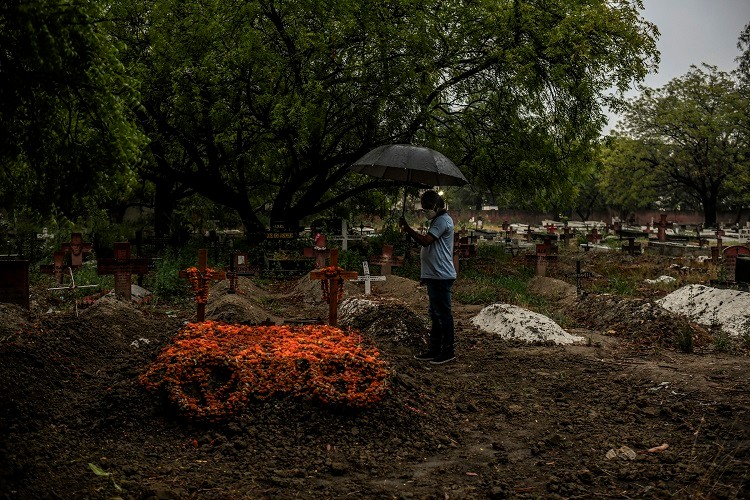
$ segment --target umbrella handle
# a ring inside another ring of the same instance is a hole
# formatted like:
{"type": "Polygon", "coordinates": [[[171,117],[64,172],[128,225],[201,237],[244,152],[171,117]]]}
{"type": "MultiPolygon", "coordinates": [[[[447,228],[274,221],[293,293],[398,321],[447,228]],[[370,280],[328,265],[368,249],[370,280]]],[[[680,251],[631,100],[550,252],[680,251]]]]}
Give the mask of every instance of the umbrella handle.
{"type": "Polygon", "coordinates": [[[405,217],[406,200],[407,196],[406,190],[406,186],[404,186],[404,190],[402,208],[402,217],[405,217]]]}

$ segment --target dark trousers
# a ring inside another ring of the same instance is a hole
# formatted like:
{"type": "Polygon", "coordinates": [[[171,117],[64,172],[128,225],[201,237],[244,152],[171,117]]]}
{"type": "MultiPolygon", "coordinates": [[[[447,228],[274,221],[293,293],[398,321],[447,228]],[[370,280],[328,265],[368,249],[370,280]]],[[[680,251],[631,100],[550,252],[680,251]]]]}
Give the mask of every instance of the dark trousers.
{"type": "Polygon", "coordinates": [[[433,352],[439,352],[454,355],[454,343],[455,329],[451,306],[452,298],[452,287],[455,280],[453,279],[442,280],[438,279],[421,279],[426,286],[429,302],[429,312],[431,320],[430,341],[429,350],[433,352]]]}

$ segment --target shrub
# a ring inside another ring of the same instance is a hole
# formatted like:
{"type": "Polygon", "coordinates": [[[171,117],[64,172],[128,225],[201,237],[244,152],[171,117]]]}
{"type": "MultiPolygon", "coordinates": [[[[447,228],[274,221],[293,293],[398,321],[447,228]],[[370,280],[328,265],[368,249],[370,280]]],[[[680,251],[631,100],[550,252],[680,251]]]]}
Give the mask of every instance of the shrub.
{"type": "Polygon", "coordinates": [[[140,378],[140,382],[151,391],[162,391],[184,416],[197,419],[222,420],[241,412],[252,401],[284,395],[290,395],[316,401],[329,406],[357,409],[369,407],[380,401],[385,393],[387,373],[386,365],[375,348],[363,346],[361,335],[354,331],[345,332],[337,328],[318,325],[292,326],[240,326],[209,321],[187,324],[169,345],[162,350],[155,361],[140,378]]]}

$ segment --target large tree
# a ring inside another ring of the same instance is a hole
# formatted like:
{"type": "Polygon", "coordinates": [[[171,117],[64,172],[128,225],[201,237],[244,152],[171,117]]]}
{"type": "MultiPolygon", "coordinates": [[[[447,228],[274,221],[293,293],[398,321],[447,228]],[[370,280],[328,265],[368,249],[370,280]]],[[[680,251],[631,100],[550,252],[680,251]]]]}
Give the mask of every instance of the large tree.
{"type": "Polygon", "coordinates": [[[715,226],[718,206],[735,187],[740,175],[747,172],[750,151],[748,141],[747,119],[750,108],[748,96],[741,92],[734,77],[705,64],[702,68],[694,67],[686,75],[674,79],[660,89],[647,89],[629,105],[612,143],[615,148],[610,158],[611,174],[619,172],[614,178],[623,192],[630,192],[637,186],[664,194],[686,193],[695,205],[702,207],[706,226],[715,226]]]}
{"type": "Polygon", "coordinates": [[[414,143],[438,148],[460,165],[480,189],[500,189],[548,199],[565,188],[585,160],[605,121],[602,106],[616,103],[617,93],[645,75],[657,58],[654,39],[657,29],[640,17],[641,0],[519,0],[465,1],[275,0],[166,0],[158,2],[120,2],[112,12],[119,25],[115,35],[127,43],[126,64],[141,81],[142,109],[139,118],[151,141],[143,174],[170,196],[195,192],[237,211],[249,230],[261,230],[266,222],[263,207],[270,205],[270,219],[293,224],[306,215],[317,213],[387,182],[350,175],[348,166],[371,148],[385,143],[414,143]]]}
{"type": "Polygon", "coordinates": [[[32,207],[42,214],[57,210],[69,215],[83,209],[86,202],[103,205],[116,202],[136,179],[132,169],[145,140],[130,112],[138,102],[133,80],[118,59],[118,51],[105,29],[106,12],[102,1],[73,2],[66,0],[6,0],[0,7],[0,144],[0,199],[5,208],[32,207]]]}

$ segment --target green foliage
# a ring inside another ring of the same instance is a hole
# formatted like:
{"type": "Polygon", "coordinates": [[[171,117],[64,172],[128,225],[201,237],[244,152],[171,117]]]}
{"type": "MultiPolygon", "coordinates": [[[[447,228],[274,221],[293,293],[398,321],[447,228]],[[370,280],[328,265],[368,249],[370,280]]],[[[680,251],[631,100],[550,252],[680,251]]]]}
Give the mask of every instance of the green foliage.
{"type": "Polygon", "coordinates": [[[688,328],[684,328],[679,330],[676,334],[675,344],[680,351],[686,353],[692,353],[694,348],[693,335],[692,330],[688,328]]]}
{"type": "Polygon", "coordinates": [[[544,300],[529,291],[528,284],[534,274],[533,270],[526,267],[515,268],[509,263],[510,257],[501,245],[477,245],[477,254],[474,258],[461,263],[460,277],[454,286],[454,298],[459,302],[467,304],[488,304],[500,301],[534,309],[544,305],[544,300]]]}
{"type": "Polygon", "coordinates": [[[69,216],[82,210],[82,203],[89,199],[101,206],[128,197],[135,179],[131,168],[139,157],[144,138],[129,111],[138,104],[136,82],[128,75],[118,59],[118,50],[106,30],[106,4],[100,1],[74,2],[63,0],[8,1],[0,11],[0,45],[5,48],[0,55],[0,141],[0,203],[7,207],[32,207],[44,216],[56,207],[69,216]]]}
{"type": "Polygon", "coordinates": [[[720,329],[715,331],[714,332],[713,343],[713,347],[716,352],[728,352],[731,348],[732,343],[730,338],[728,334],[720,329]]]}
{"type": "Polygon", "coordinates": [[[605,190],[615,195],[613,201],[621,205],[640,207],[644,203],[657,201],[656,191],[667,194],[661,203],[671,206],[685,200],[703,208],[706,226],[714,226],[718,205],[729,196],[742,199],[750,193],[750,187],[740,181],[750,172],[750,130],[747,126],[747,117],[750,113],[750,100],[733,77],[705,64],[702,68],[693,67],[686,75],[672,80],[660,89],[646,89],[640,97],[628,105],[624,120],[609,145],[609,150],[604,160],[608,168],[604,182],[605,190]]]}
{"type": "Polygon", "coordinates": [[[325,212],[354,197],[355,212],[367,206],[381,211],[378,200],[362,195],[373,188],[391,188],[393,183],[349,174],[348,165],[375,146],[388,143],[415,143],[433,147],[447,154],[473,178],[481,191],[511,192],[543,202],[574,197],[574,177],[589,164],[590,149],[605,121],[601,103],[614,104],[633,81],[642,79],[658,58],[655,45],[656,28],[639,17],[640,2],[554,0],[549,2],[420,2],[397,0],[387,3],[358,0],[331,2],[204,2],[169,0],[157,3],[140,1],[113,4],[114,37],[126,44],[121,56],[131,74],[139,78],[142,105],[137,115],[151,142],[141,173],[175,195],[192,191],[238,212],[247,229],[260,230],[269,220],[294,223],[308,215],[325,212]]]}
{"type": "Polygon", "coordinates": [[[179,272],[196,265],[196,260],[197,250],[193,247],[187,247],[176,251],[166,252],[156,263],[155,269],[148,275],[146,276],[145,283],[152,292],[161,299],[166,301],[188,297],[190,293],[189,283],[186,278],[180,277],[179,272]]]}

